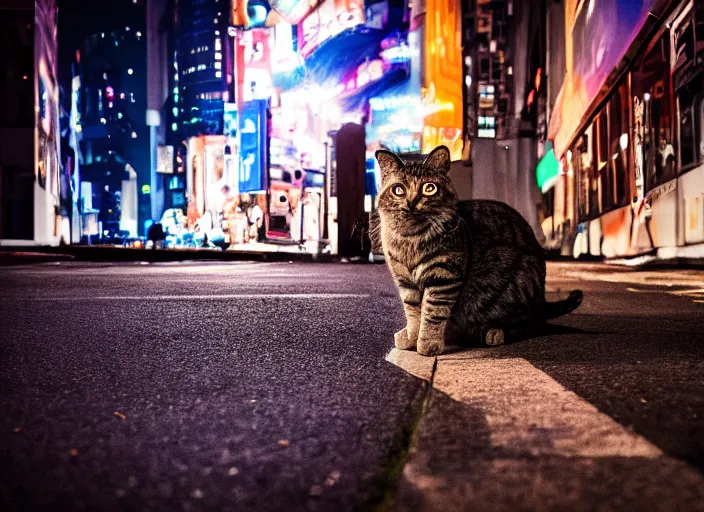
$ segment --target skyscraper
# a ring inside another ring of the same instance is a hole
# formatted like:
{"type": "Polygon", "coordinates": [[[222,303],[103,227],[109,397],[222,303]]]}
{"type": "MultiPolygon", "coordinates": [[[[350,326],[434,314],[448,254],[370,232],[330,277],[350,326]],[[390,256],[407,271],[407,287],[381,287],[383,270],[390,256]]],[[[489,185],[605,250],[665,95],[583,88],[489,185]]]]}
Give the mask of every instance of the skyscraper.
{"type": "Polygon", "coordinates": [[[222,0],[178,0],[176,15],[176,49],[179,72],[179,82],[180,102],[178,106],[180,115],[180,124],[184,137],[203,135],[221,135],[223,131],[223,117],[224,103],[227,99],[227,85],[224,61],[229,12],[229,2],[222,0]]]}
{"type": "Polygon", "coordinates": [[[146,123],[146,29],[144,5],[127,0],[123,0],[119,6],[122,16],[118,19],[101,21],[102,28],[89,35],[75,52],[73,75],[78,78],[76,130],[78,134],[83,214],[89,216],[97,213],[100,230],[88,230],[100,237],[122,231],[134,236],[145,234],[145,222],[151,219],[150,202],[150,158],[149,134],[146,123]]]}

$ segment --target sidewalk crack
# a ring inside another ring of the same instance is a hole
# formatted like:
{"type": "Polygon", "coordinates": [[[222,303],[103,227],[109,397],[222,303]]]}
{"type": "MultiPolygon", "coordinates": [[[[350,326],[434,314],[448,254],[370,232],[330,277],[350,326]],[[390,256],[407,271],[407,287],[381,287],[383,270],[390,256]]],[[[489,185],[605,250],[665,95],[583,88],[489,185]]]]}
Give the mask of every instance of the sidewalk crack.
{"type": "Polygon", "coordinates": [[[374,509],[378,512],[384,512],[393,510],[399,480],[410,456],[415,436],[421,422],[429,409],[432,394],[434,379],[438,363],[438,358],[434,356],[433,366],[429,381],[425,381],[422,387],[422,392],[419,393],[421,402],[419,409],[407,426],[402,432],[398,450],[395,454],[390,455],[390,459],[396,459],[396,462],[390,464],[390,468],[384,479],[383,490],[383,498],[374,509]]]}

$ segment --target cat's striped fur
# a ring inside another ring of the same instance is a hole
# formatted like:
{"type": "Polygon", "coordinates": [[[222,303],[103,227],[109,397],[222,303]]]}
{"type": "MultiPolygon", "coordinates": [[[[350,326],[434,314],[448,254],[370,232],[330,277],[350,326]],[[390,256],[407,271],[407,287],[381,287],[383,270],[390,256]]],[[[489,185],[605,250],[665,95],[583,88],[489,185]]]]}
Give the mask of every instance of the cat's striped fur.
{"type": "Polygon", "coordinates": [[[504,330],[542,322],[576,309],[582,301],[581,291],[574,291],[566,301],[545,303],[545,278],[546,270],[544,252],[527,222],[514,210],[503,203],[492,201],[458,201],[449,177],[450,153],[446,147],[440,146],[431,152],[424,162],[404,162],[392,152],[381,150],[376,153],[382,173],[382,188],[379,195],[379,216],[371,222],[370,237],[381,244],[385,258],[399,291],[407,322],[407,326],[395,335],[396,347],[402,349],[417,347],[419,354],[430,355],[442,353],[446,344],[461,344],[476,336],[489,345],[503,344],[504,330]]]}

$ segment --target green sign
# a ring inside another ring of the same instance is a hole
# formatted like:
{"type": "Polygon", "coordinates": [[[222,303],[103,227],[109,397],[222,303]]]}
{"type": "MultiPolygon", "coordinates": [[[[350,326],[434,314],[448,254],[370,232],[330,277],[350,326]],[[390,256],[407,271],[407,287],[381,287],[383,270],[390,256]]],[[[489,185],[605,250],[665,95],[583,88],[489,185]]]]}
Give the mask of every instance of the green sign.
{"type": "Polygon", "coordinates": [[[150,185],[146,184],[142,186],[142,190],[141,188],[143,194],[149,194],[150,192],[150,185]]]}
{"type": "Polygon", "coordinates": [[[544,193],[554,186],[559,176],[559,163],[555,157],[552,144],[549,140],[546,145],[547,152],[545,154],[538,163],[536,169],[536,175],[537,183],[542,193],[544,193]]]}

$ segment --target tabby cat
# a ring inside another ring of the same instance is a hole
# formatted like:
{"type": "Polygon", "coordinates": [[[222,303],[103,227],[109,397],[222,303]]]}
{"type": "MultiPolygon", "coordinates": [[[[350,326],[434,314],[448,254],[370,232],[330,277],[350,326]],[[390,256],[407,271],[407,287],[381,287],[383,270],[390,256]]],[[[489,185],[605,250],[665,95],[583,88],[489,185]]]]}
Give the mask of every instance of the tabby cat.
{"type": "Polygon", "coordinates": [[[404,162],[394,153],[382,149],[376,152],[382,175],[382,186],[379,196],[378,217],[372,218],[370,230],[371,241],[381,244],[386,261],[399,291],[407,322],[405,328],[395,334],[395,346],[400,349],[416,348],[422,355],[437,355],[444,351],[446,344],[463,344],[476,338],[490,346],[503,345],[506,331],[539,324],[572,311],[581,305],[582,291],[574,290],[565,301],[545,302],[545,284],[546,268],[544,251],[537,241],[531,228],[519,213],[504,203],[486,200],[459,201],[449,179],[450,153],[447,147],[441,146],[433,150],[423,162],[404,162]]]}

